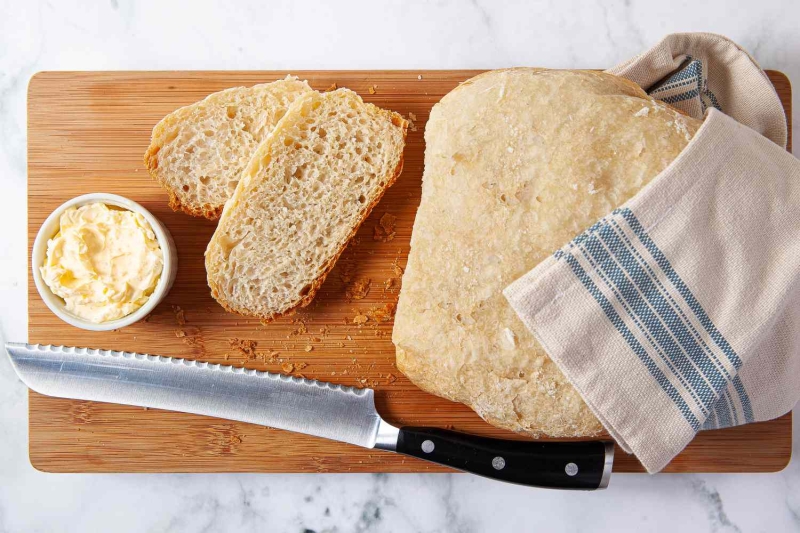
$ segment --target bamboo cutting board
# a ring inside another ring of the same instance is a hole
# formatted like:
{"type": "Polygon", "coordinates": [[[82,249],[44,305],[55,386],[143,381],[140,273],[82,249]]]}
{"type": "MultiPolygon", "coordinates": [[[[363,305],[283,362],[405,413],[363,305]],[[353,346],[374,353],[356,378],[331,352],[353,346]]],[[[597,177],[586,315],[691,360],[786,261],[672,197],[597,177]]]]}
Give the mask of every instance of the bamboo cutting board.
{"type": "MultiPolygon", "coordinates": [[[[424,150],[423,131],[431,107],[460,82],[476,75],[478,71],[316,71],[295,73],[321,91],[335,83],[355,90],[366,100],[411,117],[403,174],[370,216],[343,255],[309,308],[268,325],[225,313],[210,296],[205,280],[203,252],[216,224],[170,211],[165,193],[152,181],[141,161],[153,126],[166,114],[224,88],[259,83],[284,77],[286,72],[45,72],[31,78],[28,96],[28,224],[29,246],[46,216],[61,203],[80,194],[99,191],[120,194],[141,203],[169,227],[177,245],[180,269],[173,289],[146,321],[114,332],[86,332],[63,323],[46,308],[29,277],[29,341],[135,351],[238,365],[375,389],[377,409],[393,424],[434,426],[494,437],[523,438],[488,425],[466,407],[419,391],[395,369],[390,321],[380,321],[387,307],[397,301],[399,276],[407,258],[412,223],[419,202],[424,150]],[[370,279],[370,291],[364,299],[348,300],[347,287],[370,279]],[[396,217],[394,238],[388,241],[378,228],[386,212],[396,217]],[[370,317],[362,327],[352,323],[356,315],[370,317]]],[[[434,472],[448,469],[414,459],[263,427],[193,415],[108,404],[52,398],[30,392],[30,462],[41,471],[66,472],[434,472]]],[[[780,470],[788,463],[791,451],[791,414],[773,421],[703,433],[665,469],[671,472],[763,472],[780,470]]],[[[783,73],[769,72],[790,117],[790,85],[783,73]]],[[[613,468],[617,472],[643,471],[639,462],[619,451],[613,468]]]]}

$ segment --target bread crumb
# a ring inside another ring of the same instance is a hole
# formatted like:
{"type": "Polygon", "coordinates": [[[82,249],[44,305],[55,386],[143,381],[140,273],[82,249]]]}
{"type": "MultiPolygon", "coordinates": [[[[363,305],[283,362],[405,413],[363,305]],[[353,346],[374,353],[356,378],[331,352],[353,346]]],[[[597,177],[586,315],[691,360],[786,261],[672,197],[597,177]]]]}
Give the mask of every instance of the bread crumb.
{"type": "Polygon", "coordinates": [[[404,269],[398,264],[398,259],[396,258],[392,264],[393,271],[395,275],[395,276],[400,277],[404,273],[404,269]]]}
{"type": "Polygon", "coordinates": [[[396,311],[396,304],[391,302],[385,304],[381,306],[370,309],[367,313],[368,316],[373,318],[377,322],[387,322],[391,320],[394,316],[396,311]]]}
{"type": "Polygon", "coordinates": [[[407,121],[408,123],[408,129],[413,132],[416,132],[417,130],[416,126],[414,122],[415,119],[411,118],[412,113],[409,113],[409,117],[407,121]]]}
{"type": "Polygon", "coordinates": [[[286,362],[281,365],[281,369],[286,373],[290,373],[294,371],[295,366],[294,364],[289,362],[286,362]]]}
{"type": "Polygon", "coordinates": [[[175,332],[174,332],[176,337],[181,338],[185,337],[186,335],[185,331],[181,330],[175,330],[175,332]]]}
{"type": "Polygon", "coordinates": [[[337,83],[333,82],[327,89],[326,88],[324,92],[328,92],[336,90],[338,88],[337,83]]]}
{"type": "Polygon", "coordinates": [[[366,297],[369,293],[371,286],[371,278],[363,278],[353,282],[346,287],[345,295],[348,300],[360,300],[366,297]]]}
{"type": "Polygon", "coordinates": [[[416,121],[417,120],[417,116],[412,112],[409,112],[409,116],[411,119],[416,121]]]}
{"type": "Polygon", "coordinates": [[[369,318],[365,315],[358,315],[353,318],[353,323],[356,324],[364,324],[368,322],[369,318]]]}
{"type": "Polygon", "coordinates": [[[237,350],[242,354],[249,360],[252,358],[255,358],[256,354],[257,342],[252,340],[247,340],[235,338],[229,338],[229,344],[230,348],[237,350]]]}
{"type": "Polygon", "coordinates": [[[311,352],[313,350],[313,346],[309,345],[306,345],[304,349],[307,352],[311,352]]]}
{"type": "Polygon", "coordinates": [[[356,266],[352,263],[348,262],[342,264],[342,269],[340,273],[340,279],[345,285],[353,280],[353,274],[356,266]]]}
{"type": "Polygon", "coordinates": [[[374,227],[373,236],[373,240],[385,242],[389,242],[393,240],[396,234],[395,225],[397,218],[393,214],[386,212],[380,219],[378,224],[374,227]]]}
{"type": "Polygon", "coordinates": [[[418,75],[417,79],[420,80],[424,79],[423,78],[422,75],[418,75]]]}
{"type": "Polygon", "coordinates": [[[377,85],[373,85],[369,87],[369,94],[373,95],[377,93],[377,85]]]}
{"type": "Polygon", "coordinates": [[[351,341],[352,341],[352,337],[349,335],[347,335],[346,338],[346,340],[351,341]]]}
{"type": "Polygon", "coordinates": [[[180,327],[186,325],[185,314],[181,307],[173,304],[172,309],[175,315],[176,321],[180,327]]]}
{"type": "Polygon", "coordinates": [[[390,384],[394,383],[396,381],[397,377],[393,374],[389,373],[387,377],[387,383],[390,384]]]}

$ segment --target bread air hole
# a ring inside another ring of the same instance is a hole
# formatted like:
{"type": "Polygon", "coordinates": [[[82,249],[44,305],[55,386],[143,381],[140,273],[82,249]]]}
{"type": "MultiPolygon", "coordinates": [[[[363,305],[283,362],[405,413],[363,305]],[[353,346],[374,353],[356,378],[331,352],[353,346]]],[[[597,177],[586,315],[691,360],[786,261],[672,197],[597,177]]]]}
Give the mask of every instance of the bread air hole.
{"type": "Polygon", "coordinates": [[[227,116],[231,119],[235,117],[238,111],[238,110],[237,106],[227,106],[226,112],[227,116]]]}
{"type": "Polygon", "coordinates": [[[204,132],[205,136],[209,137],[214,136],[214,131],[212,130],[205,130],[204,132]]]}
{"type": "Polygon", "coordinates": [[[365,203],[366,199],[364,195],[363,194],[358,197],[358,202],[362,204],[365,203]]]}
{"type": "Polygon", "coordinates": [[[189,186],[187,185],[183,185],[182,188],[184,192],[188,192],[189,190],[189,186]]]}
{"type": "Polygon", "coordinates": [[[199,177],[199,181],[204,185],[208,185],[211,178],[209,177],[211,176],[204,175],[199,177]]]}

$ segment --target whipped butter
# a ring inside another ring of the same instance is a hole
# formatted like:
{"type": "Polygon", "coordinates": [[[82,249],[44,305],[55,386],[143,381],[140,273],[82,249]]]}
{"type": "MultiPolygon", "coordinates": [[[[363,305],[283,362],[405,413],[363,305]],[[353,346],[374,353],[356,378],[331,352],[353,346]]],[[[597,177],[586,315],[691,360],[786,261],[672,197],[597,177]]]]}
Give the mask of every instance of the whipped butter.
{"type": "Polygon", "coordinates": [[[101,202],[67,209],[60,217],[60,231],[48,242],[46,258],[41,270],[42,278],[52,291],[66,302],[66,310],[78,317],[94,323],[101,323],[121,318],[135,311],[145,304],[157,285],[163,269],[163,254],[155,234],[144,216],[139,213],[107,206],[101,202]]]}

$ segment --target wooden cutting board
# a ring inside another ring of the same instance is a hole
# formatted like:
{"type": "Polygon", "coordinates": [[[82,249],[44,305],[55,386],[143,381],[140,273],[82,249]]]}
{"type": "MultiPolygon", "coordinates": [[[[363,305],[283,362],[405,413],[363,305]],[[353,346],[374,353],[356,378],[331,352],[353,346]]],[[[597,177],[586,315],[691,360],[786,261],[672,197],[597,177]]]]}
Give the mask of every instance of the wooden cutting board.
{"type": "MultiPolygon", "coordinates": [[[[393,424],[440,426],[482,435],[509,438],[523,438],[488,425],[467,407],[421,392],[395,369],[390,322],[376,321],[386,305],[396,302],[399,271],[405,265],[414,215],[419,202],[424,150],[423,130],[432,105],[458,84],[479,71],[315,71],[295,73],[321,91],[335,84],[356,90],[364,99],[412,118],[403,172],[348,247],[310,308],[268,325],[225,313],[208,294],[202,254],[216,224],[170,211],[166,195],[149,176],[141,161],[153,126],[167,113],[224,88],[284,78],[286,72],[44,72],[31,78],[28,96],[28,223],[29,246],[45,217],[65,200],[89,192],[119,193],[140,203],[166,224],[177,244],[180,268],[172,291],[145,322],[114,332],[87,332],[68,326],[48,311],[29,277],[29,342],[128,350],[232,364],[375,389],[377,409],[393,424]],[[396,217],[394,240],[375,239],[379,220],[386,212],[396,217]],[[366,298],[348,301],[347,280],[372,280],[366,298]],[[356,315],[371,317],[363,327],[352,324],[356,315]]],[[[108,404],[52,398],[30,392],[30,461],[38,470],[62,472],[434,472],[448,469],[414,459],[263,427],[193,415],[108,404]]],[[[671,472],[763,472],[780,470],[788,463],[791,451],[791,414],[773,421],[703,433],[665,469],[671,472]]],[[[790,81],[780,72],[769,72],[790,117],[790,81]]],[[[618,451],[613,469],[617,472],[642,472],[642,466],[632,457],[618,451]]]]}

